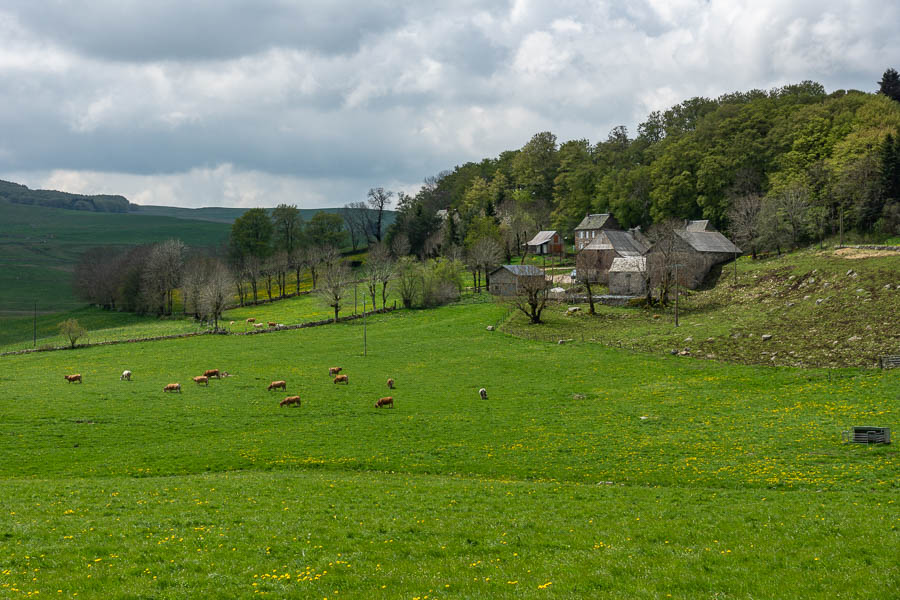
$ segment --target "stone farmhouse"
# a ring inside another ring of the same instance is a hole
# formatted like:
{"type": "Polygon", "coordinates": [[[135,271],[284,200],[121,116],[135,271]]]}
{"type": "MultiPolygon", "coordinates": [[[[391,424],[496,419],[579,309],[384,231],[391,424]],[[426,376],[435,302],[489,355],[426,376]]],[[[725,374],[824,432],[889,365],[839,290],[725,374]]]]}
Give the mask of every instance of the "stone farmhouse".
{"type": "Polygon", "coordinates": [[[614,257],[608,273],[608,287],[611,295],[632,296],[643,296],[647,294],[646,260],[645,256],[614,257]]]}
{"type": "Polygon", "coordinates": [[[620,226],[613,216],[607,213],[599,214],[587,214],[575,229],[575,251],[578,252],[593,241],[602,231],[608,229],[615,230],[619,230],[620,226]]]}
{"type": "MultiPolygon", "coordinates": [[[[720,232],[710,229],[707,221],[690,221],[684,230],[675,230],[675,235],[670,252],[674,252],[677,262],[683,265],[684,275],[679,277],[686,287],[694,289],[700,285],[713,266],[735,259],[743,252],[720,232]]],[[[646,255],[651,264],[655,261],[655,256],[661,252],[659,241],[647,251],[646,255]]]]}
{"type": "Polygon", "coordinates": [[[647,251],[648,247],[630,231],[624,231],[613,229],[601,229],[589,244],[585,245],[576,256],[576,269],[579,279],[603,283],[607,283],[609,270],[615,258],[640,257],[647,251]]]}

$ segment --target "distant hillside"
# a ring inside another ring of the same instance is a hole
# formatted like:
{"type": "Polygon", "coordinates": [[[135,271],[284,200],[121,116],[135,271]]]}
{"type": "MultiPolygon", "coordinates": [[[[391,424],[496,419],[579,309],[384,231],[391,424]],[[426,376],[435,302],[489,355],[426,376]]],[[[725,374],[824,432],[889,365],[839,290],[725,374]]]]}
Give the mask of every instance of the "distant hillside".
{"type": "MultiPolygon", "coordinates": [[[[192,208],[131,204],[129,212],[136,215],[171,217],[182,219],[206,221],[230,224],[247,210],[246,208],[234,208],[214,207],[192,208]]],[[[304,221],[308,221],[318,212],[341,214],[341,208],[319,208],[315,209],[300,209],[300,216],[304,221]]],[[[386,211],[384,216],[385,222],[382,226],[386,229],[394,220],[396,211],[386,211]]],[[[272,208],[267,209],[270,213],[272,208]]]]}
{"type": "Polygon", "coordinates": [[[0,198],[5,199],[12,203],[74,210],[98,212],[124,213],[129,211],[130,203],[125,197],[118,195],[89,195],[75,194],[52,190],[32,190],[21,184],[0,180],[0,198]]]}

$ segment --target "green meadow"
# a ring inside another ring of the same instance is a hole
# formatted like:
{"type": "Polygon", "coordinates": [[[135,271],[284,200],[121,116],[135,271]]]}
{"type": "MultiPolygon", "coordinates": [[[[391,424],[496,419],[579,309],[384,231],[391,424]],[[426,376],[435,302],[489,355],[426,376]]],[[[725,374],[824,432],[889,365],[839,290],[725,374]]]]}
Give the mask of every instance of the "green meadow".
{"type": "MultiPolygon", "coordinates": [[[[581,341],[560,345],[485,330],[508,320],[508,310],[489,302],[467,302],[429,311],[400,311],[367,319],[365,356],[362,321],[253,336],[212,336],[0,357],[0,590],[10,597],[111,598],[517,598],[866,598],[900,583],[896,550],[900,545],[900,482],[896,446],[843,445],[840,432],[855,424],[895,425],[900,404],[899,371],[803,369],[733,364],[627,351],[581,341]],[[189,378],[211,367],[234,375],[199,387],[189,378]],[[350,384],[333,384],[327,370],[342,365],[350,384]],[[301,395],[302,407],[278,408],[284,395],[301,395]],[[374,409],[374,401],[392,394],[395,409],[374,409]],[[265,391],[275,379],[287,380],[287,393],[265,391]],[[62,374],[82,373],[84,384],[67,384],[62,374]],[[182,394],[161,392],[170,381],[182,383],[182,394]],[[118,380],[126,367],[135,373],[131,383],[118,380]]],[[[300,299],[237,312],[292,306],[313,300],[300,299]]]]}

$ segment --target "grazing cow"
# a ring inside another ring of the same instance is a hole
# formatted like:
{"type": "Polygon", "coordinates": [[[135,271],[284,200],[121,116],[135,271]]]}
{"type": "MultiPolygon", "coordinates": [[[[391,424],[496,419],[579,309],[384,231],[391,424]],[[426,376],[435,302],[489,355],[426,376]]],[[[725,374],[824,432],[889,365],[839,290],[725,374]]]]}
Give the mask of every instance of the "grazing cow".
{"type": "Polygon", "coordinates": [[[130,370],[124,370],[120,377],[121,382],[122,381],[127,380],[127,381],[131,381],[132,373],[130,370]]]}
{"type": "Polygon", "coordinates": [[[177,392],[181,393],[181,388],[180,383],[171,383],[164,386],[163,391],[166,392],[177,392]]]}
{"type": "Polygon", "coordinates": [[[481,388],[479,391],[480,398],[483,400],[487,400],[487,393],[485,388],[481,388]]]}
{"type": "Polygon", "coordinates": [[[71,375],[66,375],[63,377],[67,380],[66,381],[70,383],[75,382],[83,383],[81,374],[73,374],[71,375]]]}
{"type": "Polygon", "coordinates": [[[205,384],[207,387],[210,379],[206,376],[197,376],[192,378],[195,383],[200,384],[205,384]]]}
{"type": "Polygon", "coordinates": [[[268,391],[280,388],[286,392],[286,381],[282,380],[277,381],[272,381],[268,387],[268,391]]]}
{"type": "Polygon", "coordinates": [[[387,387],[390,389],[394,389],[395,385],[394,379],[393,378],[389,378],[387,381],[387,387]]]}
{"type": "Polygon", "coordinates": [[[393,401],[393,397],[383,397],[376,401],[375,408],[379,408],[389,406],[393,409],[394,405],[393,401]]]}
{"type": "Polygon", "coordinates": [[[337,384],[342,382],[346,384],[349,384],[348,375],[344,374],[345,375],[338,375],[334,378],[333,383],[337,384]]]}
{"type": "Polygon", "coordinates": [[[236,323],[234,321],[229,321],[231,322],[228,324],[233,325],[236,323]]]}
{"type": "Polygon", "coordinates": [[[253,326],[255,329],[259,329],[264,327],[266,325],[263,323],[254,323],[253,326]]]}
{"type": "Polygon", "coordinates": [[[246,321],[248,323],[253,323],[255,322],[255,318],[251,317],[249,318],[247,318],[246,321]]]}
{"type": "Polygon", "coordinates": [[[268,322],[268,327],[274,328],[275,327],[278,325],[276,322],[268,322]]]}
{"type": "Polygon", "coordinates": [[[294,405],[301,406],[301,400],[300,396],[290,396],[286,398],[279,403],[279,406],[283,407],[285,406],[294,405]]]}
{"type": "Polygon", "coordinates": [[[330,368],[329,369],[329,375],[333,376],[338,374],[342,371],[342,367],[332,367],[330,368]]]}
{"type": "Polygon", "coordinates": [[[216,378],[220,378],[220,374],[218,369],[209,369],[204,372],[203,376],[210,378],[214,377],[216,378]]]}

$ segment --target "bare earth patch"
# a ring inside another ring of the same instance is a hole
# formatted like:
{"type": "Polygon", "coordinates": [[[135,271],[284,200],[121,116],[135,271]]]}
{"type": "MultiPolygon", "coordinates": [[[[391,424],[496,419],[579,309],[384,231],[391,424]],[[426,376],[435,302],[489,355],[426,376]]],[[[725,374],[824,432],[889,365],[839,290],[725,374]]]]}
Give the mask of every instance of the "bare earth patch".
{"type": "Polygon", "coordinates": [[[845,259],[860,259],[877,257],[900,256],[900,253],[889,250],[876,250],[849,248],[841,248],[834,251],[835,255],[845,259]]]}

